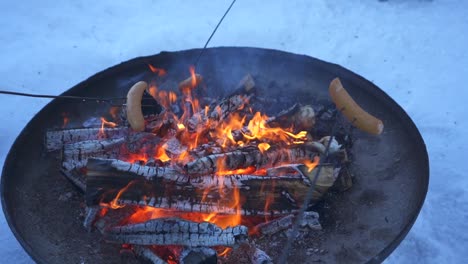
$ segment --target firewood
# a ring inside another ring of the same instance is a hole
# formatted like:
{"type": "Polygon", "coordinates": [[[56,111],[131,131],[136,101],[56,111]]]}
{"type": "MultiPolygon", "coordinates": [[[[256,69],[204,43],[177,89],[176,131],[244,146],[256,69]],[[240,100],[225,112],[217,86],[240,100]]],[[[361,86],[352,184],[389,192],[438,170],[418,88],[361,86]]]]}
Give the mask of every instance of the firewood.
{"type": "Polygon", "coordinates": [[[94,206],[90,207],[86,207],[85,210],[85,218],[83,224],[83,225],[88,232],[91,231],[92,226],[94,223],[97,217],[97,216],[101,209],[99,206],[94,206]]]}
{"type": "Polygon", "coordinates": [[[129,134],[129,129],[125,127],[117,127],[115,128],[105,128],[101,130],[100,128],[81,128],[77,129],[57,130],[47,131],[46,136],[45,142],[47,151],[53,151],[57,150],[62,149],[63,145],[68,144],[84,141],[102,139],[112,139],[124,137],[129,134]]]}
{"type": "Polygon", "coordinates": [[[180,260],[179,263],[182,264],[217,264],[217,255],[216,251],[211,248],[207,247],[197,247],[193,248],[185,248],[182,252],[180,256],[180,260]]]}
{"type": "Polygon", "coordinates": [[[361,130],[371,134],[377,135],[381,134],[384,128],[383,122],[370,114],[361,108],[354,100],[345,89],[338,78],[334,78],[330,84],[329,88],[329,92],[331,97],[337,108],[353,125],[361,130]]]}
{"type": "Polygon", "coordinates": [[[146,82],[140,81],[132,86],[127,94],[127,100],[126,104],[127,114],[127,120],[134,131],[140,132],[144,130],[145,126],[145,122],[144,117],[142,111],[141,105],[143,94],[148,86],[146,82]]]}
{"type": "MultiPolygon", "coordinates": [[[[289,215],[279,218],[270,221],[265,223],[262,223],[256,226],[255,229],[259,234],[264,235],[272,235],[284,230],[291,228],[293,224],[297,217],[293,214],[289,214],[289,215]]],[[[319,221],[319,213],[311,211],[305,211],[302,220],[299,224],[300,227],[315,230],[321,230],[322,228],[319,221]]]]}
{"type": "Polygon", "coordinates": [[[125,225],[111,228],[104,233],[104,239],[109,242],[114,243],[122,243],[140,245],[180,245],[193,247],[228,246],[233,246],[243,240],[248,236],[248,228],[241,225],[224,229],[214,224],[206,222],[200,223],[193,222],[177,218],[160,218],[147,221],[143,223],[125,225]]]}
{"type": "Polygon", "coordinates": [[[229,95],[220,101],[216,104],[210,105],[208,111],[203,110],[198,113],[194,113],[194,114],[187,122],[187,126],[190,132],[209,129],[216,126],[217,123],[221,121],[226,119],[229,115],[243,108],[246,103],[253,97],[253,93],[255,86],[255,82],[250,74],[248,74],[242,79],[234,91],[229,95]],[[212,123],[207,126],[208,120],[212,123]]]}
{"type": "Polygon", "coordinates": [[[262,250],[258,248],[252,243],[246,242],[242,243],[232,251],[224,262],[226,264],[271,264],[273,263],[270,257],[262,250]]]}
{"type": "Polygon", "coordinates": [[[222,170],[234,170],[253,166],[260,168],[267,166],[273,166],[284,163],[299,163],[302,161],[307,160],[311,161],[319,154],[304,147],[295,147],[293,148],[275,149],[271,148],[263,153],[260,150],[256,149],[248,151],[235,151],[227,153],[218,154],[214,154],[201,158],[195,160],[186,164],[185,167],[187,174],[192,175],[201,175],[212,174],[222,170]]]}
{"type": "Polygon", "coordinates": [[[213,106],[210,106],[206,114],[204,109],[198,113],[195,113],[192,117],[188,119],[186,125],[190,132],[201,131],[213,128],[221,121],[226,119],[229,115],[235,112],[244,107],[244,106],[250,99],[253,95],[236,94],[222,100],[217,104],[213,106]],[[208,125],[208,120],[210,122],[208,125]]]}
{"type": "MultiPolygon", "coordinates": [[[[211,213],[216,211],[222,214],[236,214],[236,208],[230,205],[236,189],[244,199],[240,213],[244,215],[282,215],[297,211],[309,189],[311,180],[314,176],[315,170],[292,174],[280,175],[229,175],[221,176],[213,175],[198,177],[191,177],[173,169],[144,166],[115,160],[89,159],[87,167],[86,190],[85,196],[88,206],[94,205],[100,202],[109,203],[115,198],[119,190],[125,188],[116,202],[121,205],[127,204],[151,206],[151,207],[171,209],[177,211],[187,211],[211,213]],[[270,201],[269,207],[265,208],[266,200],[270,201]]],[[[325,165],[317,181],[312,204],[318,201],[333,183],[339,170],[331,165],[325,165]]]]}
{"type": "Polygon", "coordinates": [[[148,246],[134,245],[133,246],[133,250],[138,257],[142,259],[146,260],[153,264],[167,264],[167,262],[162,259],[154,252],[148,246]]]}
{"type": "Polygon", "coordinates": [[[110,158],[114,158],[118,157],[120,152],[119,147],[125,142],[125,138],[115,138],[117,139],[99,140],[91,140],[78,142],[69,144],[65,144],[63,148],[63,158],[62,167],[67,170],[71,170],[81,168],[85,166],[88,158],[93,157],[110,158]]]}
{"type": "Polygon", "coordinates": [[[123,219],[126,219],[137,212],[140,209],[139,206],[125,206],[125,207],[114,209],[109,209],[101,206],[100,217],[94,222],[94,226],[102,235],[106,229],[119,225],[123,219]],[[103,209],[105,213],[101,213],[103,209]]]}
{"type": "Polygon", "coordinates": [[[315,113],[313,108],[309,105],[302,105],[297,103],[289,108],[282,111],[276,115],[269,118],[266,122],[269,125],[275,127],[289,127],[293,126],[297,130],[310,130],[314,126],[315,122],[315,113]]]}
{"type": "Polygon", "coordinates": [[[62,169],[62,170],[59,171],[76,187],[82,192],[84,193],[86,190],[86,180],[83,174],[78,172],[74,170],[71,171],[62,169]]]}
{"type": "Polygon", "coordinates": [[[262,223],[258,225],[254,228],[259,234],[264,235],[271,235],[287,229],[291,227],[293,223],[294,217],[293,213],[288,215],[272,220],[268,222],[262,223]]]}

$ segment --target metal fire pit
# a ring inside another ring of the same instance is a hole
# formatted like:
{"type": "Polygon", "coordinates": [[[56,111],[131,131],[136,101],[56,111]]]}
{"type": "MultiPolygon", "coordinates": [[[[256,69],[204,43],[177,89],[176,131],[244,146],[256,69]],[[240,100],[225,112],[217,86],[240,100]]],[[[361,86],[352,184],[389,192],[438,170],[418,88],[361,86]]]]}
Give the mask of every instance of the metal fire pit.
{"type": "MultiPolygon", "coordinates": [[[[308,263],[321,260],[327,263],[339,262],[344,263],[381,262],[396,248],[411,228],[422,206],[428,189],[429,171],[426,147],[416,127],[406,113],[385,93],[369,81],[339,66],[305,56],[278,51],[253,48],[211,48],[206,50],[197,67],[197,71],[204,76],[207,88],[213,96],[226,94],[247,73],[251,73],[264,94],[274,98],[291,97],[304,104],[319,100],[329,100],[328,85],[333,78],[339,77],[350,93],[362,107],[383,120],[385,125],[384,133],[376,138],[357,131],[353,134],[355,140],[352,152],[354,161],[349,168],[355,177],[354,186],[347,192],[329,195],[317,206],[324,229],[314,240],[314,247],[322,249],[321,255],[309,256],[302,246],[294,247],[290,259],[292,263],[308,263]]],[[[46,130],[60,127],[63,121],[61,113],[65,112],[73,123],[77,125],[92,116],[101,116],[109,107],[101,103],[72,101],[64,99],[55,99],[40,111],[29,123],[17,138],[6,159],[1,180],[1,196],[4,213],[11,229],[28,254],[39,263],[119,263],[118,246],[105,243],[97,232],[87,233],[82,226],[81,208],[82,202],[81,194],[59,173],[60,161],[56,156],[44,152],[43,141],[46,130]],[[73,195],[70,199],[59,199],[60,195],[69,192],[73,195]]],[[[163,52],[158,55],[133,59],[103,71],[67,91],[64,95],[112,97],[124,97],[130,86],[148,76],[148,63],[167,69],[170,80],[178,81],[185,79],[188,74],[187,68],[195,59],[200,50],[189,50],[177,52],[163,52]]]]}

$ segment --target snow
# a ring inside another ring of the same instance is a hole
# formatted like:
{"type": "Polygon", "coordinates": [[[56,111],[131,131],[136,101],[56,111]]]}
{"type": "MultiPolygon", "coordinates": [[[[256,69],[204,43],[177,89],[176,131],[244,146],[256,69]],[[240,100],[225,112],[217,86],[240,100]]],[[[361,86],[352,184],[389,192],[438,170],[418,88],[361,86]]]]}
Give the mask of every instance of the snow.
{"type": "MultiPolygon", "coordinates": [[[[388,258],[387,263],[468,263],[467,247],[468,243],[468,181],[464,174],[468,168],[463,154],[468,152],[467,121],[464,117],[465,98],[468,94],[468,56],[465,50],[468,44],[468,2],[461,0],[393,0],[383,1],[373,0],[349,1],[345,0],[259,1],[238,0],[211,42],[209,46],[248,46],[278,49],[308,55],[339,64],[371,80],[393,97],[410,115],[422,133],[429,151],[431,175],[429,192],[424,206],[413,228],[397,250],[388,258]]],[[[231,0],[215,1],[202,0],[194,1],[74,1],[0,1],[0,89],[38,93],[59,94],[98,71],[134,57],[154,54],[164,50],[172,51],[202,46],[231,0]]],[[[49,100],[15,97],[0,95],[0,159],[1,165],[15,138],[26,124],[49,100]]],[[[33,263],[10,232],[2,213],[0,213],[0,254],[2,263],[33,263]]]]}

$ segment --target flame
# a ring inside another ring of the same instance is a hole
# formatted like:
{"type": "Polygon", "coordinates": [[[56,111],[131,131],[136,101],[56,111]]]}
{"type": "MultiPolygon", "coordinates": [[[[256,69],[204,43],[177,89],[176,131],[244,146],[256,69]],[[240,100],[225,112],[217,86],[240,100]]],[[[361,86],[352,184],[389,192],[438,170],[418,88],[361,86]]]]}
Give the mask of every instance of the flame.
{"type": "Polygon", "coordinates": [[[252,174],[258,170],[254,167],[256,166],[250,166],[250,167],[233,170],[217,169],[219,170],[215,173],[219,176],[230,175],[247,174],[252,174]]]}
{"type": "Polygon", "coordinates": [[[195,68],[194,66],[190,66],[189,71],[190,71],[191,79],[191,87],[194,88],[197,86],[197,77],[195,73],[195,68]]]}
{"type": "Polygon", "coordinates": [[[264,143],[257,144],[259,145],[257,146],[259,150],[263,153],[269,149],[270,148],[270,144],[266,143],[262,142],[264,143]]]}
{"type": "Polygon", "coordinates": [[[220,257],[224,257],[228,255],[227,254],[233,249],[227,247],[220,253],[218,253],[219,258],[220,257]]]}
{"type": "Polygon", "coordinates": [[[303,164],[308,168],[308,172],[311,172],[319,163],[320,159],[317,155],[315,158],[314,156],[314,161],[306,160],[303,161],[303,164]]]}
{"type": "Polygon", "coordinates": [[[63,124],[61,128],[63,129],[64,128],[68,125],[69,121],[68,113],[64,112],[61,113],[63,114],[61,114],[63,118],[63,124]]]}
{"type": "MultiPolygon", "coordinates": [[[[204,105],[196,98],[192,90],[199,84],[201,76],[196,74],[194,66],[189,68],[191,80],[186,82],[177,96],[176,92],[160,89],[154,82],[149,84],[148,93],[166,109],[157,118],[163,121],[171,121],[163,124],[164,128],[155,128],[153,133],[159,133],[162,142],[167,142],[168,138],[175,136],[181,146],[180,151],[172,151],[172,143],[170,150],[167,143],[155,144],[148,147],[143,147],[135,154],[126,149],[122,149],[123,157],[118,157],[129,162],[147,162],[154,159],[164,163],[169,162],[175,166],[182,167],[197,157],[194,151],[202,150],[209,154],[214,153],[223,153],[242,148],[256,148],[262,153],[270,153],[274,151],[284,151],[284,155],[291,155],[291,151],[284,147],[290,145],[304,144],[307,140],[307,131],[299,131],[292,127],[283,128],[270,125],[268,116],[259,112],[254,112],[251,106],[248,106],[248,97],[243,98],[243,103],[239,108],[244,110],[227,115],[225,107],[204,105]],[[180,113],[175,112],[176,106],[183,111],[180,113]]],[[[228,189],[221,184],[217,186],[210,186],[202,190],[198,190],[198,197],[202,197],[202,203],[212,200],[221,208],[229,208],[229,212],[218,211],[210,213],[202,213],[182,212],[145,206],[141,206],[129,217],[123,221],[129,223],[139,223],[158,218],[167,217],[175,217],[196,222],[207,222],[215,224],[222,228],[232,227],[247,222],[254,226],[253,221],[263,222],[271,220],[268,213],[274,201],[275,182],[267,189],[262,185],[260,192],[264,195],[265,201],[264,208],[265,216],[242,218],[242,202],[241,191],[238,185],[228,189]]],[[[223,177],[242,174],[267,175],[267,167],[257,168],[253,166],[233,170],[226,167],[226,159],[217,159],[216,168],[216,176],[220,182],[224,182],[223,177]]],[[[117,192],[109,203],[100,203],[104,208],[99,214],[104,214],[109,210],[123,207],[118,201],[133,183],[132,182],[117,192]]],[[[309,172],[318,165],[319,159],[317,156],[313,161],[307,160],[303,161],[309,172]]],[[[114,127],[118,125],[101,118],[101,127],[100,134],[104,135],[104,127],[114,127]]],[[[165,75],[166,71],[148,64],[151,71],[159,76],[165,75]]],[[[117,121],[119,107],[110,109],[111,116],[117,121]]],[[[230,252],[230,248],[219,248],[219,256],[225,256],[230,252]]],[[[168,263],[176,262],[173,256],[166,257],[168,263]]],[[[275,165],[281,165],[279,161],[275,161],[275,165]]],[[[124,143],[122,148],[126,148],[124,143]]]]}
{"type": "Polygon", "coordinates": [[[107,207],[113,209],[117,209],[122,208],[126,205],[124,204],[119,204],[118,202],[121,196],[132,186],[134,182],[133,181],[129,183],[125,186],[125,187],[119,190],[117,194],[114,198],[110,203],[106,203],[102,202],[100,204],[101,207],[107,207]]]}
{"type": "Polygon", "coordinates": [[[160,77],[166,75],[167,72],[165,72],[167,71],[161,68],[157,68],[150,64],[148,64],[149,67],[152,72],[157,74],[160,77]]]}
{"type": "Polygon", "coordinates": [[[148,92],[156,101],[158,98],[158,89],[156,85],[157,84],[151,83],[148,88],[148,92]]]}
{"type": "Polygon", "coordinates": [[[112,128],[117,126],[117,124],[113,122],[108,121],[103,117],[101,117],[101,127],[99,131],[98,137],[101,138],[105,138],[105,133],[104,129],[107,125],[107,127],[112,127],[112,128]]]}
{"type": "Polygon", "coordinates": [[[157,148],[156,153],[154,158],[159,160],[163,162],[167,162],[171,160],[171,159],[167,154],[165,149],[167,146],[166,144],[162,146],[157,148]]]}

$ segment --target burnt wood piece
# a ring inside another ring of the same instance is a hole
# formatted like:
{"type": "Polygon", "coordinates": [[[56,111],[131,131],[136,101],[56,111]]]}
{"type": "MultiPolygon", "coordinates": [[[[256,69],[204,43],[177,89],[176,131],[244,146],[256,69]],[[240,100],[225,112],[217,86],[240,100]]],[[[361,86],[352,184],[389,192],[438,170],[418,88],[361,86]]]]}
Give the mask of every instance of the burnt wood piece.
{"type": "Polygon", "coordinates": [[[252,166],[259,168],[267,166],[274,166],[286,163],[299,163],[305,160],[311,161],[320,154],[303,146],[297,147],[289,148],[272,148],[262,153],[259,149],[242,150],[219,154],[214,154],[201,158],[195,160],[186,164],[185,167],[186,173],[190,175],[203,175],[215,173],[221,170],[226,170],[228,171],[245,168],[252,166]]]}
{"type": "Polygon", "coordinates": [[[125,138],[121,137],[121,138],[110,139],[100,140],[90,140],[67,144],[63,145],[63,157],[62,166],[65,170],[69,170],[78,169],[86,166],[87,159],[91,157],[110,158],[117,158],[120,153],[120,146],[125,143],[125,138]]]}
{"type": "Polygon", "coordinates": [[[97,217],[97,216],[101,210],[102,209],[98,206],[87,207],[85,209],[85,218],[83,224],[83,225],[88,232],[91,231],[93,225],[97,217]]]}
{"type": "Polygon", "coordinates": [[[71,181],[73,185],[79,189],[80,191],[84,193],[86,190],[86,181],[85,177],[83,173],[80,173],[75,170],[70,171],[61,169],[60,171],[67,179],[71,181]]]}
{"type": "Polygon", "coordinates": [[[167,262],[162,259],[152,250],[148,246],[134,245],[133,246],[133,250],[138,258],[148,261],[153,264],[167,264],[167,262]]]}
{"type": "Polygon", "coordinates": [[[104,233],[105,240],[112,243],[122,243],[140,245],[180,245],[192,247],[221,246],[233,246],[239,242],[245,240],[248,235],[248,228],[241,225],[224,229],[216,225],[207,222],[199,223],[189,221],[176,218],[158,218],[141,223],[115,227],[111,228],[104,233]]]}
{"type": "Polygon", "coordinates": [[[102,235],[106,229],[120,225],[121,225],[124,220],[127,219],[134,214],[139,210],[139,206],[125,206],[125,207],[114,209],[112,209],[101,207],[101,211],[99,213],[99,218],[95,221],[94,226],[102,235]]]}
{"type": "MultiPolygon", "coordinates": [[[[278,175],[227,175],[223,176],[215,175],[210,175],[199,177],[192,177],[179,173],[175,169],[144,166],[116,160],[94,159],[89,159],[87,167],[86,200],[88,206],[96,205],[100,202],[109,203],[115,199],[119,191],[123,190],[114,202],[122,204],[142,205],[179,211],[188,211],[209,213],[216,212],[223,214],[236,214],[238,208],[232,201],[238,192],[243,199],[240,211],[241,215],[282,215],[294,212],[300,207],[310,186],[310,181],[314,174],[315,170],[305,173],[294,172],[290,174],[278,175]],[[269,203],[269,207],[264,206],[269,203]]],[[[323,167],[314,192],[312,203],[316,203],[333,183],[339,170],[331,165],[327,165],[323,167]]]]}
{"type": "Polygon", "coordinates": [[[275,219],[265,223],[262,223],[258,225],[254,228],[259,234],[264,235],[271,235],[279,232],[289,228],[292,226],[294,218],[295,218],[293,214],[290,214],[283,217],[275,219]]]}
{"type": "Polygon", "coordinates": [[[217,254],[215,250],[211,248],[207,247],[196,247],[194,248],[186,248],[182,251],[180,255],[179,262],[181,264],[216,264],[218,263],[217,258],[217,254]]]}
{"type": "Polygon", "coordinates": [[[242,243],[231,252],[224,261],[223,263],[228,264],[236,264],[240,263],[244,264],[271,264],[273,263],[270,257],[262,250],[256,247],[254,244],[245,242],[242,243]]]}
{"type": "Polygon", "coordinates": [[[65,144],[69,144],[78,142],[83,141],[103,139],[112,139],[124,137],[129,134],[129,128],[125,127],[118,127],[114,128],[104,128],[102,132],[100,128],[83,128],[62,130],[46,131],[46,137],[45,142],[47,151],[53,151],[61,149],[65,144]]]}
{"type": "MultiPolygon", "coordinates": [[[[291,228],[296,218],[295,214],[291,214],[286,216],[279,218],[273,220],[265,223],[262,223],[256,226],[255,229],[259,234],[264,235],[272,235],[284,230],[291,228]]],[[[311,211],[305,211],[302,220],[298,225],[302,228],[306,228],[314,230],[320,230],[322,229],[321,225],[319,221],[319,213],[311,211]]]]}

